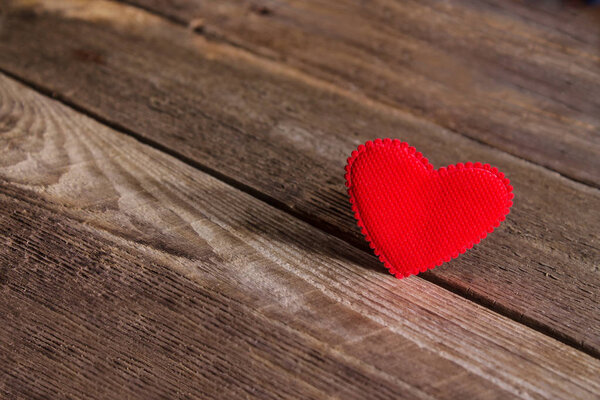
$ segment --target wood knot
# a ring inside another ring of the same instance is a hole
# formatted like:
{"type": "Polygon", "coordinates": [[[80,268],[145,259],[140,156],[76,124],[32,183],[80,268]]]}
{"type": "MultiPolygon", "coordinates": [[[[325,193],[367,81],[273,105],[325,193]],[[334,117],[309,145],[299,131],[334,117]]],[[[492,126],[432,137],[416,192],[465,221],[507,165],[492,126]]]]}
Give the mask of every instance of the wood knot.
{"type": "Polygon", "coordinates": [[[273,10],[270,8],[264,5],[258,5],[254,4],[250,6],[250,11],[256,14],[263,16],[268,16],[273,14],[273,10]]]}
{"type": "Polygon", "coordinates": [[[193,18],[188,24],[188,28],[194,32],[201,33],[205,32],[204,31],[205,25],[205,20],[202,18],[197,17],[199,18],[193,18]]]}

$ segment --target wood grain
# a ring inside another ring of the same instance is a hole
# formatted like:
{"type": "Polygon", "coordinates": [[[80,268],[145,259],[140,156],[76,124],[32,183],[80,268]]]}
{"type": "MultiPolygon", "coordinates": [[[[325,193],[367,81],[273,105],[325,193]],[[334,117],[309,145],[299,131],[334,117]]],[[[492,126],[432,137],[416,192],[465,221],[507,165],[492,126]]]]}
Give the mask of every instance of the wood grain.
{"type": "Polygon", "coordinates": [[[201,24],[196,30],[209,37],[239,46],[261,55],[275,59],[336,84],[422,116],[448,129],[463,134],[597,187],[600,181],[600,11],[566,4],[559,10],[552,10],[542,2],[492,1],[409,1],[381,0],[362,2],[351,0],[328,2],[317,0],[262,0],[255,2],[231,0],[128,0],[186,25],[201,24]]]}
{"type": "Polygon", "coordinates": [[[225,44],[215,43],[139,9],[110,2],[64,1],[15,3],[5,17],[0,42],[0,67],[117,127],[201,169],[358,246],[366,247],[350,212],[343,182],[343,169],[346,158],[358,144],[378,136],[397,136],[415,146],[437,166],[464,161],[488,161],[508,174],[516,191],[515,207],[503,226],[476,248],[452,262],[427,274],[428,278],[478,300],[499,311],[595,355],[600,355],[600,314],[597,309],[600,284],[598,237],[600,191],[561,177],[545,169],[469,139],[414,116],[370,100],[294,70],[225,44]]]}
{"type": "Polygon", "coordinates": [[[93,121],[0,75],[1,166],[0,172],[0,262],[0,394],[9,398],[243,398],[482,398],[591,398],[599,393],[600,361],[417,277],[399,280],[380,272],[375,258],[179,161],[93,121]]]}

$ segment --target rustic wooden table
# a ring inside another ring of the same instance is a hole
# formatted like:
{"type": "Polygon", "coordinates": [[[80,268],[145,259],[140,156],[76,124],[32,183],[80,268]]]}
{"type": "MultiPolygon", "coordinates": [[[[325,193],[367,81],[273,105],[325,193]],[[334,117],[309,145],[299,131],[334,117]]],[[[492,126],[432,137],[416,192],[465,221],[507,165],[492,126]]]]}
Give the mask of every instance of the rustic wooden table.
{"type": "Polygon", "coordinates": [[[342,399],[439,398],[600,398],[600,11],[572,3],[503,1],[283,0],[131,0],[126,2],[69,0],[2,0],[0,8],[0,398],[78,399],[133,398],[338,398],[342,399]],[[360,142],[386,136],[402,138],[426,154],[435,166],[471,160],[495,164],[511,178],[517,200],[502,227],[466,255],[431,271],[399,281],[387,273],[368,249],[353,219],[343,183],[346,158],[360,142]]]}

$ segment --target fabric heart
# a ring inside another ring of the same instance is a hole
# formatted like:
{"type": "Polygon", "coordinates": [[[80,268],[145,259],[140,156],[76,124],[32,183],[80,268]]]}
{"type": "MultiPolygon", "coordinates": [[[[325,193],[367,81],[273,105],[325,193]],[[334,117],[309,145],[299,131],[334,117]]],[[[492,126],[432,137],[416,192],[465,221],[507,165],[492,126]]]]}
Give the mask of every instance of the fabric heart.
{"type": "Polygon", "coordinates": [[[360,146],[352,154],[346,167],[346,182],[353,210],[359,226],[376,254],[393,275],[399,278],[425,271],[457,257],[482,239],[504,220],[512,203],[513,193],[508,179],[495,168],[477,163],[456,164],[437,170],[413,147],[396,139],[378,139],[360,146]]]}

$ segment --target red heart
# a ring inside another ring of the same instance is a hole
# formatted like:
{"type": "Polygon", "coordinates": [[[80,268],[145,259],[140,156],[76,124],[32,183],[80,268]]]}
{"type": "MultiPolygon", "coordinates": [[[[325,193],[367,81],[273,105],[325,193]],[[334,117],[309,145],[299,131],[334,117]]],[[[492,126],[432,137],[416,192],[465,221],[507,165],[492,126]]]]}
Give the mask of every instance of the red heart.
{"type": "Polygon", "coordinates": [[[346,167],[346,184],[358,224],[372,248],[392,274],[399,278],[425,271],[457,257],[482,239],[504,220],[512,203],[512,188],[504,174],[486,164],[470,163],[453,165],[437,170],[413,147],[396,139],[378,139],[360,146],[352,154],[346,167]]]}

